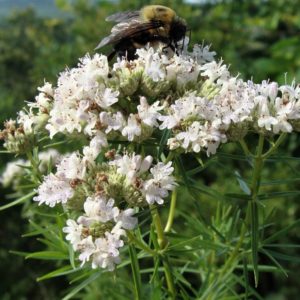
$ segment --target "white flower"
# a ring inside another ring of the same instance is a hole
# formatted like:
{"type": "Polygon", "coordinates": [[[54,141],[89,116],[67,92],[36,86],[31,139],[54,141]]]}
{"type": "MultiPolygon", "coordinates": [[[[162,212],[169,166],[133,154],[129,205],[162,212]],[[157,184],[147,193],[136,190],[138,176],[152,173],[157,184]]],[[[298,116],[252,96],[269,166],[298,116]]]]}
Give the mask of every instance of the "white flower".
{"type": "Polygon", "coordinates": [[[43,86],[39,87],[38,86],[38,91],[40,91],[42,93],[52,97],[54,96],[54,90],[52,86],[53,85],[48,82],[45,82],[43,86]]]}
{"type": "Polygon", "coordinates": [[[278,124],[278,120],[270,114],[269,109],[267,98],[264,96],[258,96],[257,95],[256,100],[258,103],[258,126],[263,128],[264,127],[265,129],[270,131],[272,129],[271,126],[274,125],[278,124]]]}
{"type": "Polygon", "coordinates": [[[48,151],[39,152],[38,154],[39,162],[39,169],[41,173],[46,173],[48,169],[49,163],[50,165],[51,166],[56,165],[59,160],[61,159],[61,155],[57,150],[53,149],[49,149],[48,151]]]}
{"type": "Polygon", "coordinates": [[[67,225],[67,226],[63,228],[63,232],[66,233],[67,233],[66,238],[66,240],[70,241],[71,245],[72,243],[73,248],[75,251],[78,250],[78,245],[79,245],[81,241],[81,237],[83,228],[82,224],[77,224],[74,220],[70,219],[68,219],[66,223],[67,225]]]}
{"type": "Polygon", "coordinates": [[[77,246],[77,250],[78,248],[81,253],[79,256],[79,260],[82,261],[81,267],[82,266],[86,263],[86,262],[90,260],[90,258],[97,250],[96,245],[94,244],[92,236],[88,236],[88,237],[80,241],[80,242],[77,246]]]}
{"type": "Polygon", "coordinates": [[[85,202],[84,205],[84,209],[86,216],[82,216],[78,218],[78,223],[82,224],[85,226],[89,226],[95,222],[98,222],[105,223],[109,221],[114,220],[119,214],[119,209],[116,207],[114,207],[114,199],[111,198],[107,200],[105,197],[95,196],[97,197],[88,197],[85,202]]]}
{"type": "Polygon", "coordinates": [[[121,223],[122,228],[126,229],[131,230],[135,228],[137,224],[137,218],[133,217],[131,217],[135,214],[135,210],[130,208],[120,212],[115,218],[115,221],[121,223]]]}
{"type": "Polygon", "coordinates": [[[12,185],[16,185],[19,181],[21,176],[25,175],[24,174],[24,168],[21,166],[28,166],[29,164],[29,162],[22,159],[18,159],[18,160],[6,163],[6,167],[0,178],[0,180],[1,184],[5,187],[7,187],[12,184],[12,185]]]}
{"type": "Polygon", "coordinates": [[[269,82],[264,80],[260,85],[257,85],[258,92],[262,95],[266,97],[269,97],[272,102],[275,100],[278,93],[278,84],[275,82],[273,82],[269,83],[269,82]]]}
{"type": "Polygon", "coordinates": [[[133,141],[135,137],[136,136],[140,136],[141,134],[141,128],[140,123],[137,119],[137,118],[134,114],[130,114],[129,118],[128,119],[127,125],[123,128],[122,133],[123,136],[128,138],[129,141],[133,141]]]}
{"type": "Polygon", "coordinates": [[[152,174],[153,178],[145,181],[143,185],[143,189],[142,190],[146,198],[146,200],[150,205],[156,202],[159,204],[163,204],[164,200],[162,199],[168,196],[168,191],[174,189],[176,185],[173,175],[172,177],[171,175],[174,169],[171,165],[171,162],[164,164],[160,162],[157,165],[150,169],[150,171],[152,174]]]}
{"type": "Polygon", "coordinates": [[[202,70],[201,75],[205,77],[206,76],[211,80],[209,81],[213,82],[217,79],[221,79],[221,81],[226,80],[230,77],[230,75],[226,65],[222,65],[223,62],[221,60],[218,64],[216,61],[212,61],[201,66],[200,68],[201,72],[202,70]]]}
{"type": "Polygon", "coordinates": [[[34,197],[33,200],[39,202],[39,206],[40,205],[44,203],[49,206],[52,207],[59,203],[65,203],[73,196],[74,192],[69,183],[55,175],[51,173],[45,177],[43,183],[37,188],[38,196],[34,197]]]}
{"type": "Polygon", "coordinates": [[[110,112],[101,112],[100,114],[100,118],[101,124],[107,127],[105,131],[106,134],[113,130],[114,131],[120,130],[124,127],[125,123],[125,120],[122,113],[118,111],[118,112],[114,114],[110,112]]]}
{"type": "Polygon", "coordinates": [[[106,109],[114,104],[119,101],[118,100],[119,93],[120,92],[116,91],[111,90],[113,89],[107,88],[103,91],[105,92],[98,91],[98,92],[95,98],[96,103],[102,108],[106,109]]]}
{"type": "Polygon", "coordinates": [[[20,125],[21,123],[24,129],[24,132],[27,134],[29,134],[33,132],[33,128],[32,127],[33,125],[36,121],[36,117],[31,111],[27,112],[26,112],[22,110],[18,112],[18,120],[17,120],[20,125]]]}
{"type": "Polygon", "coordinates": [[[106,232],[104,238],[98,238],[95,240],[96,250],[93,255],[92,268],[96,268],[99,267],[108,269],[109,271],[113,271],[115,267],[115,265],[120,263],[121,260],[119,256],[119,248],[123,247],[124,243],[123,241],[119,239],[119,236],[117,236],[108,232],[106,232]]]}
{"type": "Polygon", "coordinates": [[[172,61],[173,59],[172,63],[167,66],[166,65],[167,75],[167,80],[171,81],[172,80],[176,80],[177,82],[178,87],[181,87],[185,85],[189,82],[195,82],[197,79],[200,71],[200,67],[197,63],[196,64],[192,58],[188,57],[174,55],[172,61]]]}
{"type": "Polygon", "coordinates": [[[294,79],[291,85],[283,85],[279,87],[279,89],[282,93],[283,97],[285,94],[291,102],[291,100],[296,100],[296,99],[300,100],[300,88],[299,84],[297,85],[295,80],[294,79]]]}
{"type": "Polygon", "coordinates": [[[202,64],[206,62],[210,62],[214,60],[214,55],[215,57],[216,53],[215,51],[209,51],[210,46],[204,46],[203,44],[201,45],[195,44],[197,45],[194,45],[192,54],[191,54],[198,63],[198,64],[202,64]]]}
{"type": "Polygon", "coordinates": [[[137,155],[133,154],[131,156],[126,154],[122,156],[117,156],[115,160],[110,162],[111,165],[113,165],[117,166],[117,172],[121,174],[126,175],[129,181],[134,181],[134,179],[138,176],[139,176],[145,172],[150,168],[153,158],[150,156],[148,156],[143,159],[141,155],[137,155]]]}
{"type": "Polygon", "coordinates": [[[83,163],[88,162],[91,164],[94,164],[94,161],[97,157],[103,148],[107,147],[108,145],[107,139],[105,134],[100,131],[97,131],[96,135],[94,136],[90,142],[89,146],[85,146],[83,149],[83,156],[84,154],[83,160],[82,158],[83,163]]]}
{"type": "Polygon", "coordinates": [[[139,57],[138,59],[138,63],[142,64],[144,69],[144,73],[149,77],[155,82],[158,82],[165,79],[166,75],[166,72],[164,66],[164,61],[162,61],[166,58],[164,55],[160,56],[151,46],[149,49],[137,49],[136,53],[139,57]]]}
{"type": "Polygon", "coordinates": [[[77,179],[83,179],[85,175],[86,169],[84,163],[80,157],[78,153],[72,153],[71,155],[65,156],[57,166],[57,173],[55,174],[61,178],[70,179],[68,180],[77,179]]]}
{"type": "Polygon", "coordinates": [[[161,116],[159,112],[163,109],[163,106],[159,106],[159,101],[157,101],[150,106],[147,101],[145,97],[140,97],[140,106],[139,104],[137,108],[138,110],[138,114],[142,122],[147,125],[153,127],[158,127],[158,123],[157,121],[160,117],[161,116]]]}

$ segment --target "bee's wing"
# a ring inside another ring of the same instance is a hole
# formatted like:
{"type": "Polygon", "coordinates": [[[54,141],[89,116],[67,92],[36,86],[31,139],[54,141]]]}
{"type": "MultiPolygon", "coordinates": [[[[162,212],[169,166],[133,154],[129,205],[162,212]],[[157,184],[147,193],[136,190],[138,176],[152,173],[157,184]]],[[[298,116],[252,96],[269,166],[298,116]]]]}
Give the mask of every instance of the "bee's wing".
{"type": "Polygon", "coordinates": [[[104,20],[114,22],[118,23],[126,21],[134,18],[138,18],[140,15],[140,11],[127,11],[123,12],[119,12],[109,16],[104,20]]]}
{"type": "Polygon", "coordinates": [[[127,38],[133,37],[138,34],[144,31],[161,27],[164,24],[160,21],[144,22],[138,19],[133,19],[129,22],[119,23],[112,28],[111,33],[110,35],[102,39],[95,49],[96,50],[106,45],[116,43],[122,39],[127,38]]]}

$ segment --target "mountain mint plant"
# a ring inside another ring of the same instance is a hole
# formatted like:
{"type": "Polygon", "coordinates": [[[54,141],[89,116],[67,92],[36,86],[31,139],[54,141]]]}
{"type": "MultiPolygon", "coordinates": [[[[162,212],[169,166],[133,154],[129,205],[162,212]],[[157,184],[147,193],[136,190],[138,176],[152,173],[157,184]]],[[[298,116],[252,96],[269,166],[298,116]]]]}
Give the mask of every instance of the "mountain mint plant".
{"type": "Polygon", "coordinates": [[[238,268],[244,263],[245,272],[253,271],[255,287],[258,283],[260,270],[257,253],[263,253],[263,243],[258,241],[263,225],[259,193],[263,164],[275,151],[287,135],[300,130],[300,86],[295,83],[281,85],[267,80],[257,84],[252,81],[244,81],[238,76],[232,76],[223,61],[215,61],[215,52],[210,51],[208,46],[195,45],[192,52],[185,51],[179,55],[165,53],[163,49],[137,49],[137,58],[132,61],[121,59],[110,65],[105,55],[98,54],[82,57],[76,67],[67,69],[59,74],[57,84],[46,83],[40,88],[34,102],[28,102],[16,119],[6,121],[0,135],[7,151],[20,156],[27,155],[27,161],[20,159],[8,165],[1,178],[3,186],[13,185],[13,189],[24,195],[24,191],[19,186],[25,175],[32,184],[29,197],[22,197],[24,201],[31,197],[39,209],[46,207],[63,218],[63,243],[69,243],[69,257],[75,257],[71,270],[92,270],[99,273],[115,272],[126,267],[126,260],[129,256],[136,299],[144,299],[141,281],[142,268],[150,274],[150,283],[160,282],[161,299],[229,299],[237,285],[247,286],[249,296],[258,297],[254,288],[234,277],[238,268]],[[237,179],[245,193],[239,198],[247,203],[242,214],[233,211],[231,216],[223,212],[232,223],[227,229],[211,223],[201,234],[195,226],[196,236],[185,235],[185,228],[192,218],[180,224],[181,232],[176,229],[176,205],[193,207],[193,202],[201,202],[201,193],[212,193],[209,188],[197,187],[198,169],[205,170],[203,161],[213,159],[225,145],[230,143],[240,144],[244,154],[244,159],[250,161],[253,172],[251,181],[246,181],[239,175],[237,179]],[[185,275],[190,272],[198,273],[198,284],[185,282],[185,275]],[[250,136],[254,142],[258,136],[256,153],[252,154],[245,138],[250,136]],[[197,168],[189,170],[191,156],[198,164],[197,168]],[[46,157],[42,149],[53,147],[46,157]],[[211,261],[211,272],[206,263],[200,261],[211,261]],[[57,149],[63,150],[63,154],[58,154],[57,149]],[[164,274],[160,280],[158,274],[164,274]]]}

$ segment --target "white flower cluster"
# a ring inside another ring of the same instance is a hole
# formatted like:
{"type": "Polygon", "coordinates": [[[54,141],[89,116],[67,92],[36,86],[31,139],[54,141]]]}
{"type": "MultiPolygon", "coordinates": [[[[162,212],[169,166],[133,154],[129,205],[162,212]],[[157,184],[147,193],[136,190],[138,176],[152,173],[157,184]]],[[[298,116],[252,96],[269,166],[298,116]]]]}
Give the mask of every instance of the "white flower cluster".
{"type": "Polygon", "coordinates": [[[71,155],[65,156],[62,160],[58,165],[56,174],[51,173],[44,178],[44,182],[40,185],[37,191],[39,196],[34,197],[33,200],[38,201],[40,205],[44,203],[50,207],[54,207],[57,203],[66,203],[68,199],[72,197],[74,193],[72,186],[72,180],[79,180],[84,178],[85,168],[82,161],[77,153],[72,153],[71,155]]]}
{"type": "MultiPolygon", "coordinates": [[[[275,134],[299,130],[300,108],[300,87],[294,84],[280,86],[276,83],[264,81],[260,84],[255,84],[251,81],[245,82],[241,78],[231,76],[226,65],[213,59],[215,53],[209,51],[209,47],[195,46],[193,52],[169,57],[151,48],[137,50],[138,57],[135,61],[119,60],[110,68],[106,56],[97,54],[92,57],[87,56],[80,60],[78,67],[67,70],[60,75],[57,88],[53,90],[48,84],[40,89],[41,93],[37,98],[37,104],[31,104],[31,107],[48,108],[49,118],[46,128],[52,137],[59,132],[70,134],[77,132],[86,135],[97,147],[97,151],[93,153],[94,145],[87,146],[84,151],[92,162],[101,149],[108,146],[108,140],[142,141],[149,138],[158,131],[167,129],[173,132],[167,144],[171,150],[181,148],[185,151],[206,151],[208,155],[214,154],[221,143],[242,138],[250,130],[260,132],[270,132],[275,134]],[[47,99],[53,96],[53,102],[49,107],[47,99]]],[[[29,131],[35,121],[34,117],[23,112],[18,116],[25,129],[29,131]]]]}
{"type": "Polygon", "coordinates": [[[27,137],[36,134],[52,138],[59,133],[71,138],[76,136],[82,141],[89,141],[74,152],[65,157],[58,163],[56,172],[45,176],[43,183],[37,188],[37,195],[34,200],[52,207],[59,203],[68,211],[76,215],[77,219],[69,219],[64,230],[75,251],[80,252],[79,259],[84,263],[90,260],[93,267],[100,267],[112,270],[120,260],[119,251],[124,245],[125,230],[131,230],[136,226],[137,220],[133,215],[138,208],[154,204],[162,204],[170,191],[175,187],[171,162],[152,165],[153,157],[132,154],[116,155],[110,146],[117,145],[118,152],[127,151],[126,147],[129,143],[132,150],[139,143],[158,145],[164,136],[168,136],[167,147],[172,151],[198,152],[206,151],[207,155],[214,154],[222,143],[240,140],[250,131],[269,135],[300,130],[300,86],[295,84],[278,86],[275,82],[264,81],[258,84],[232,76],[222,61],[218,62],[214,60],[215,52],[211,52],[207,46],[195,46],[191,53],[185,51],[180,55],[166,55],[162,49],[155,50],[151,48],[137,50],[137,59],[128,62],[124,57],[109,67],[107,56],[96,54],[92,57],[88,55],[81,59],[77,67],[65,70],[59,77],[57,87],[53,88],[48,82],[40,89],[35,103],[29,103],[28,108],[19,113],[17,121],[7,121],[0,137],[5,140],[4,146],[12,152],[25,153],[31,146],[31,140],[27,137]]]}
{"type": "Polygon", "coordinates": [[[122,175],[126,176],[126,180],[129,184],[138,185],[139,189],[140,189],[148,204],[163,204],[164,200],[162,199],[168,197],[168,191],[173,190],[175,186],[175,181],[172,175],[174,169],[171,162],[169,162],[166,164],[160,162],[152,168],[150,170],[151,175],[146,177],[146,179],[142,179],[146,176],[144,173],[148,172],[153,159],[150,155],[143,159],[140,155],[124,155],[116,158],[111,164],[117,166],[117,172],[122,175]]]}
{"type": "Polygon", "coordinates": [[[18,114],[18,118],[17,120],[19,125],[21,125],[23,129],[25,134],[31,134],[38,130],[42,127],[44,127],[49,117],[49,112],[51,111],[54,93],[54,89],[50,83],[46,82],[43,86],[38,88],[39,94],[35,98],[36,102],[29,102],[25,110],[21,110],[18,114]]]}
{"type": "Polygon", "coordinates": [[[119,256],[119,248],[123,247],[124,243],[121,237],[126,235],[125,229],[129,230],[134,229],[137,223],[137,219],[132,216],[134,213],[134,209],[128,209],[121,211],[118,207],[114,206],[114,202],[113,198],[107,199],[103,196],[96,196],[92,197],[88,197],[84,203],[84,210],[85,214],[81,216],[77,219],[77,222],[71,219],[67,220],[67,226],[62,229],[67,234],[66,239],[69,240],[72,245],[74,250],[80,252],[79,259],[83,264],[88,261],[92,260],[92,268],[98,268],[96,267],[106,268],[110,271],[114,270],[116,264],[118,264],[121,260],[119,256]]]}
{"type": "MultiPolygon", "coordinates": [[[[37,190],[38,195],[33,199],[41,204],[45,204],[52,207],[59,203],[63,204],[67,210],[76,210],[78,215],[77,220],[69,219],[64,230],[67,234],[67,238],[71,243],[74,250],[80,252],[79,259],[84,263],[90,260],[93,268],[99,267],[113,270],[115,265],[120,262],[119,249],[125,245],[122,238],[126,236],[125,230],[131,230],[135,228],[137,223],[137,218],[133,217],[137,206],[144,206],[155,203],[162,204],[170,191],[175,188],[175,181],[172,175],[173,169],[171,162],[164,164],[160,162],[152,166],[153,157],[149,156],[143,158],[139,155],[132,154],[118,155],[107,163],[97,164],[75,152],[63,158],[57,165],[57,171],[46,176],[37,190]],[[130,208],[121,209],[120,205],[125,206],[130,208]]],[[[96,149],[91,152],[96,152],[98,143],[94,143],[96,149]]]]}
{"type": "MultiPolygon", "coordinates": [[[[6,167],[1,175],[0,180],[1,184],[5,187],[11,186],[14,189],[16,189],[19,183],[24,177],[26,173],[26,167],[30,167],[30,162],[24,159],[19,159],[14,161],[7,163],[6,167]]],[[[61,156],[57,150],[53,149],[49,149],[48,151],[41,152],[38,154],[39,162],[39,170],[43,175],[47,172],[49,164],[53,167],[58,162],[61,156]]]]}

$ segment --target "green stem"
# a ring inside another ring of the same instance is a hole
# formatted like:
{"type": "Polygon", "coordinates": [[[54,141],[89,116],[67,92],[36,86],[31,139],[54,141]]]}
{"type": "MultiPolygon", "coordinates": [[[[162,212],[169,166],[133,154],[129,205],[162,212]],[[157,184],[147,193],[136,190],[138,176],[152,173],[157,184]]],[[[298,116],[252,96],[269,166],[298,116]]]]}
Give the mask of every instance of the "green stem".
{"type": "Polygon", "coordinates": [[[270,155],[272,155],[275,150],[279,147],[282,142],[283,142],[287,135],[287,133],[282,133],[278,138],[271,148],[264,154],[262,155],[263,159],[267,159],[270,155]]]}
{"type": "Polygon", "coordinates": [[[174,151],[170,151],[167,157],[164,162],[165,164],[172,160],[173,160],[173,159],[175,156],[175,152],[174,151]]]}
{"type": "Polygon", "coordinates": [[[252,154],[247,145],[244,139],[240,140],[239,142],[243,150],[245,155],[247,156],[251,156],[252,154]]]}
{"type": "Polygon", "coordinates": [[[42,180],[42,175],[40,174],[39,167],[38,163],[35,160],[31,152],[29,151],[26,152],[27,157],[31,164],[32,168],[33,182],[39,184],[42,180]]]}
{"type": "Polygon", "coordinates": [[[259,213],[257,200],[257,196],[259,192],[261,178],[261,174],[264,161],[263,157],[264,137],[261,133],[259,136],[259,140],[254,162],[252,179],[251,190],[251,198],[250,202],[248,206],[249,208],[246,215],[246,222],[250,222],[251,230],[251,240],[252,260],[254,273],[255,285],[257,288],[258,282],[258,278],[259,274],[258,267],[258,261],[259,225],[259,213]],[[250,214],[250,221],[249,219],[249,212],[250,214]]]}
{"type": "Polygon", "coordinates": [[[171,229],[173,224],[175,212],[176,207],[177,195],[177,189],[173,190],[171,200],[169,214],[166,226],[165,227],[164,232],[169,232],[171,229]]]}
{"type": "Polygon", "coordinates": [[[163,228],[159,214],[156,206],[151,206],[151,212],[153,221],[156,229],[158,241],[159,246],[162,251],[166,246],[167,244],[167,240],[164,234],[163,228]]]}
{"type": "Polygon", "coordinates": [[[131,261],[131,265],[133,277],[134,284],[135,290],[135,299],[138,300],[142,299],[141,292],[141,288],[142,284],[141,279],[141,275],[138,260],[137,254],[134,246],[132,244],[130,245],[129,246],[129,250],[131,261]]]}
{"type": "MultiPolygon", "coordinates": [[[[158,244],[161,250],[164,250],[168,243],[168,242],[164,234],[162,223],[156,206],[151,206],[151,211],[153,222],[155,226],[156,230],[158,244]]],[[[173,277],[170,264],[168,258],[166,254],[165,253],[162,257],[163,264],[164,270],[165,275],[169,293],[171,299],[176,299],[176,294],[173,277]]]]}
{"type": "Polygon", "coordinates": [[[127,237],[129,238],[130,242],[134,243],[137,247],[143,250],[147,253],[153,256],[155,256],[157,255],[156,251],[152,250],[148,245],[141,241],[136,238],[130,231],[126,231],[127,237]]]}
{"type": "Polygon", "coordinates": [[[252,181],[251,188],[251,197],[253,201],[257,201],[256,200],[260,185],[261,173],[263,165],[264,158],[262,152],[263,152],[264,140],[264,136],[262,135],[260,135],[256,154],[254,162],[253,171],[252,181]]]}

